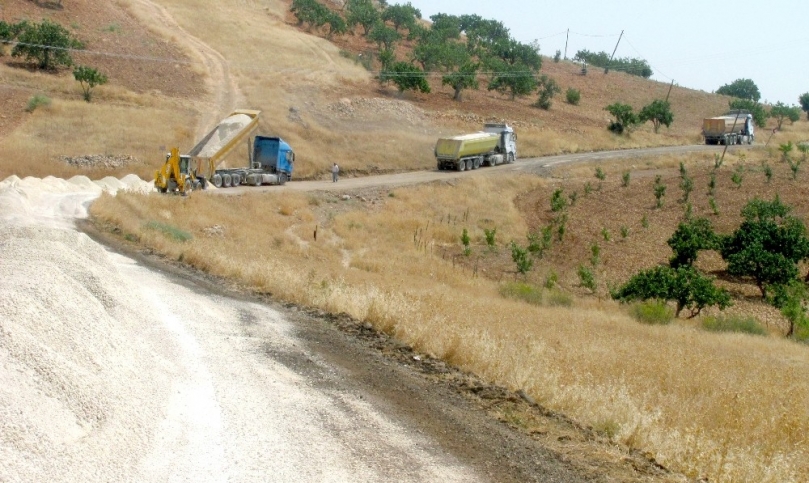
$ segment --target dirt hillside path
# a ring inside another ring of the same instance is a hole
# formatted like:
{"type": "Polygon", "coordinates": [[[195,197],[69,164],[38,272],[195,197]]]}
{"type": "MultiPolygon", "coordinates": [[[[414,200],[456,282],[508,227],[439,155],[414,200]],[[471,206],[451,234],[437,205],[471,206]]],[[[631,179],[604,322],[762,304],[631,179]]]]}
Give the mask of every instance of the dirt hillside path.
{"type": "Polygon", "coordinates": [[[201,138],[211,127],[216,125],[234,109],[244,103],[244,98],[231,74],[228,62],[219,52],[181,27],[166,8],[149,0],[133,0],[133,6],[136,14],[145,24],[157,29],[161,33],[180,45],[202,64],[206,73],[206,87],[208,91],[207,99],[199,100],[197,109],[199,114],[195,135],[195,139],[201,138]]]}

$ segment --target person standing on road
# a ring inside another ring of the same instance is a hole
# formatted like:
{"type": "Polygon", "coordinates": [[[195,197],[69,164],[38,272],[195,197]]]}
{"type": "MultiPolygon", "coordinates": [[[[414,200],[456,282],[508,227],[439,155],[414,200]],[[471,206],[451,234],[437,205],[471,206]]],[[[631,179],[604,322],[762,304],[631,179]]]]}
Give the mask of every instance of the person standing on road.
{"type": "Polygon", "coordinates": [[[334,163],[332,169],[332,176],[333,182],[337,182],[338,180],[339,167],[338,166],[336,163],[334,163]]]}

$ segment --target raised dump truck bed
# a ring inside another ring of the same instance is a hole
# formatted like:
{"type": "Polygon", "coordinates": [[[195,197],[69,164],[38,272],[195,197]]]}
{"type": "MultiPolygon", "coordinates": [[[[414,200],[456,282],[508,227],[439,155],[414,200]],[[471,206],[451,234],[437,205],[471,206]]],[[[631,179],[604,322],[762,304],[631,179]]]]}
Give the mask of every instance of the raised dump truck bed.
{"type": "Polygon", "coordinates": [[[435,150],[438,170],[456,170],[463,171],[467,169],[476,169],[484,165],[494,166],[506,162],[513,162],[516,158],[516,137],[512,129],[504,124],[485,124],[485,131],[437,139],[435,150]]]}

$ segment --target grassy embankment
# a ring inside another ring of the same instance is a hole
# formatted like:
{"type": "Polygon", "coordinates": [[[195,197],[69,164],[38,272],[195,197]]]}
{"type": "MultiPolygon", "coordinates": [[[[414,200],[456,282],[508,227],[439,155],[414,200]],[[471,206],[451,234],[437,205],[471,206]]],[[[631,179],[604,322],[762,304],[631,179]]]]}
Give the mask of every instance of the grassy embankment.
{"type": "MultiPolygon", "coordinates": [[[[579,198],[569,212],[568,232],[523,281],[539,287],[550,269],[558,272],[560,289],[544,292],[545,305],[536,305],[500,296],[504,281],[519,279],[508,266],[508,240],[524,242],[533,214],[521,211],[520,201],[537,193],[534,211],[549,217],[548,200],[557,182],[572,192],[592,177],[592,166],[560,169],[554,182],[527,176],[498,178],[470,177],[453,186],[439,183],[384,192],[376,202],[344,201],[333,195],[278,192],[232,197],[225,204],[217,194],[195,193],[189,198],[127,195],[100,198],[92,207],[93,217],[119,227],[126,236],[171,257],[281,299],[338,313],[345,312],[412,345],[416,350],[432,354],[496,383],[525,391],[548,408],[560,411],[620,442],[650,452],[660,463],[693,477],[706,476],[713,481],[798,481],[808,472],[809,388],[805,380],[809,356],[806,346],[782,338],[778,324],[768,325],[769,337],[699,331],[699,321],[682,321],[666,326],[639,325],[624,308],[602,297],[559,296],[563,293],[582,293],[575,279],[575,266],[586,261],[591,243],[604,227],[616,234],[613,242],[602,244],[601,293],[606,280],[624,278],[624,265],[647,267],[666,260],[669,252],[664,242],[684,212],[676,187],[678,158],[661,167],[652,162],[633,170],[633,181],[624,189],[618,181],[627,163],[602,164],[608,177],[601,190],[579,198]],[[649,221],[648,233],[634,227],[627,239],[616,239],[624,212],[639,220],[644,213],[649,221]],[[652,182],[656,173],[662,173],[670,188],[663,209],[653,209],[652,182]],[[497,228],[497,251],[490,253],[483,239],[482,228],[497,228]],[[464,258],[459,236],[464,227],[472,233],[472,255],[464,258]],[[588,210],[600,208],[597,225],[588,210]]],[[[697,181],[693,202],[695,213],[710,216],[718,227],[734,225],[745,199],[777,193],[801,215],[809,214],[809,207],[796,198],[807,175],[801,170],[797,182],[770,148],[729,157],[719,171],[717,193],[721,214],[712,216],[700,191],[714,160],[698,154],[684,161],[697,181]],[[747,165],[743,188],[736,188],[728,179],[738,163],[747,165]],[[757,167],[765,158],[775,171],[769,184],[757,167]]],[[[798,139],[807,133],[802,123],[783,135],[798,139]]],[[[761,308],[741,298],[739,307],[761,308]]]]}

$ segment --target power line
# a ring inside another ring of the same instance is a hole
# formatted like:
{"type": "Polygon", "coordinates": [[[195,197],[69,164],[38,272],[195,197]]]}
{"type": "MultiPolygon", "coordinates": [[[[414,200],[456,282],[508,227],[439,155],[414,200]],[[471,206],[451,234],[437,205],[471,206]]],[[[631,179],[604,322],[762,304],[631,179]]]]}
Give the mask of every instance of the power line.
{"type": "Polygon", "coordinates": [[[628,36],[625,36],[626,41],[630,46],[641,58],[643,60],[655,71],[663,77],[670,81],[673,81],[673,79],[665,74],[657,68],[652,65],[634,46],[628,38],[628,36]]]}

